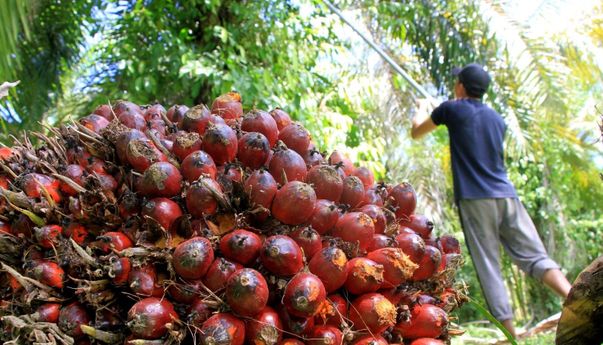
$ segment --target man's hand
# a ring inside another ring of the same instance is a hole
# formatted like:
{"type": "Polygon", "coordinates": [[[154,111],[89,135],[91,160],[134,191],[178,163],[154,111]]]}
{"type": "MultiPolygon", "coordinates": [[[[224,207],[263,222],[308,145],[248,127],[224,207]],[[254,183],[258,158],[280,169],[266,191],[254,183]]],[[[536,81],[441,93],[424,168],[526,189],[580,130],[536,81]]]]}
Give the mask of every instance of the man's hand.
{"type": "Polygon", "coordinates": [[[416,114],[412,120],[411,138],[418,139],[432,131],[436,129],[437,125],[431,120],[431,111],[436,107],[432,100],[428,99],[416,99],[417,107],[416,114]]]}

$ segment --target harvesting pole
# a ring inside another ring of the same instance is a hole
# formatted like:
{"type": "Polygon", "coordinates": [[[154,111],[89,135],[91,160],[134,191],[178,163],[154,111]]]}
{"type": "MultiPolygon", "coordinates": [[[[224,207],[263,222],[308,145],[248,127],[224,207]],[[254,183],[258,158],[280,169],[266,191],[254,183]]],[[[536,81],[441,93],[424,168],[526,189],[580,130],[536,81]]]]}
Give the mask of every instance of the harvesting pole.
{"type": "Polygon", "coordinates": [[[436,104],[437,102],[434,97],[433,97],[420,85],[404,70],[384,51],[378,46],[369,38],[364,34],[352,23],[342,14],[340,10],[335,7],[330,1],[326,0],[322,0],[329,9],[334,13],[344,22],[355,32],[388,63],[389,63],[394,70],[398,73],[416,90],[425,98],[429,100],[432,103],[436,104]]]}

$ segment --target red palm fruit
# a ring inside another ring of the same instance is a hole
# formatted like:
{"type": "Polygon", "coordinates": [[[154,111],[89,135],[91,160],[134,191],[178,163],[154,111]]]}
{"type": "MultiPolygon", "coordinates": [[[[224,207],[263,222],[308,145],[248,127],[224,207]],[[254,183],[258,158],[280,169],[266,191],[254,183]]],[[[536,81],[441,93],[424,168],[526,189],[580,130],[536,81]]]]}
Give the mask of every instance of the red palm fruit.
{"type": "Polygon", "coordinates": [[[207,177],[201,177],[188,188],[186,195],[186,205],[189,212],[193,217],[200,218],[205,216],[214,214],[217,210],[218,202],[216,197],[220,198],[222,194],[222,189],[216,181],[207,177]]]}
{"type": "Polygon", "coordinates": [[[357,295],[377,291],[382,286],[384,279],[383,277],[384,267],[372,260],[362,257],[358,257],[348,261],[346,266],[347,272],[347,278],[344,285],[348,292],[357,295]]]}
{"type": "Polygon", "coordinates": [[[411,311],[411,316],[409,320],[404,320],[396,325],[395,328],[405,339],[430,338],[438,338],[443,332],[448,323],[448,319],[445,311],[438,307],[430,304],[416,304],[411,311]]]}
{"type": "Polygon", "coordinates": [[[383,234],[376,234],[373,236],[373,240],[366,251],[371,252],[378,249],[385,248],[393,247],[397,247],[397,243],[394,238],[391,237],[383,234]]]}
{"type": "Polygon", "coordinates": [[[132,269],[130,259],[125,257],[118,258],[114,257],[115,259],[111,261],[111,265],[108,276],[112,278],[112,283],[117,286],[122,285],[128,282],[129,276],[132,269]]]}
{"type": "Polygon", "coordinates": [[[315,317],[315,323],[322,325],[330,325],[338,327],[342,324],[345,317],[347,317],[348,313],[347,301],[339,294],[335,294],[327,296],[327,300],[328,304],[326,307],[320,309],[319,313],[315,317]]]}
{"type": "Polygon", "coordinates": [[[21,183],[22,185],[22,189],[28,197],[33,198],[44,198],[47,193],[53,201],[57,203],[61,201],[61,195],[59,191],[60,185],[59,181],[46,175],[35,173],[30,173],[23,176],[21,183]],[[45,194],[44,189],[46,192],[45,194]]]}
{"type": "Polygon", "coordinates": [[[31,276],[35,279],[46,285],[60,289],[62,289],[64,285],[64,280],[65,274],[63,270],[57,263],[46,260],[37,260],[31,263],[34,265],[31,269],[31,276]]]}
{"type": "Polygon", "coordinates": [[[247,266],[254,263],[259,256],[262,245],[262,241],[260,237],[254,233],[243,229],[238,229],[225,235],[220,241],[220,251],[225,258],[235,261],[245,266],[247,266]]]}
{"type": "Polygon", "coordinates": [[[179,195],[181,191],[182,176],[177,168],[169,162],[157,162],[148,167],[144,172],[142,179],[139,186],[140,191],[143,195],[151,197],[173,197],[179,195]]]}
{"type": "Polygon", "coordinates": [[[35,225],[28,217],[21,213],[17,218],[11,225],[11,230],[14,235],[18,237],[25,238],[30,238],[32,235],[33,229],[35,225]]]}
{"type": "Polygon", "coordinates": [[[326,292],[322,281],[314,274],[302,272],[295,275],[288,283],[285,289],[282,302],[285,306],[289,314],[298,317],[307,318],[315,316],[326,301],[326,292]]]}
{"type": "Polygon", "coordinates": [[[155,267],[149,263],[140,267],[131,268],[128,278],[128,283],[131,290],[137,295],[146,296],[161,297],[163,294],[163,288],[157,284],[157,273],[155,267]]]}
{"type": "Polygon", "coordinates": [[[213,101],[211,109],[211,113],[219,116],[225,119],[227,122],[230,121],[232,122],[239,118],[243,115],[243,111],[240,94],[237,92],[229,92],[218,97],[213,101]]]}
{"type": "Polygon", "coordinates": [[[181,165],[182,173],[185,179],[189,182],[193,182],[197,180],[201,175],[206,175],[212,179],[215,179],[217,174],[217,169],[215,163],[209,154],[203,151],[199,150],[191,153],[183,160],[181,165]]]}
{"type": "Polygon", "coordinates": [[[434,275],[439,267],[441,262],[442,258],[441,252],[435,247],[426,244],[425,249],[425,253],[422,258],[418,263],[419,267],[415,271],[412,277],[412,281],[419,281],[428,279],[434,275]]]}
{"type": "Polygon", "coordinates": [[[331,235],[340,238],[344,241],[349,242],[353,244],[357,244],[360,251],[365,252],[371,243],[374,233],[374,225],[372,219],[367,215],[361,212],[351,212],[340,216],[336,225],[331,231],[331,235]]]}
{"type": "Polygon", "coordinates": [[[245,180],[244,187],[245,192],[249,199],[251,209],[255,211],[254,218],[260,221],[264,221],[269,215],[273,200],[278,190],[278,187],[276,182],[270,173],[262,169],[256,170],[245,180]]]}
{"type": "Polygon", "coordinates": [[[140,204],[140,200],[138,196],[131,191],[127,190],[126,192],[122,193],[121,200],[118,207],[120,217],[125,220],[131,216],[136,215],[140,212],[141,205],[140,204]]]}
{"type": "Polygon", "coordinates": [[[6,275],[8,278],[8,284],[10,287],[12,292],[15,293],[20,291],[24,288],[23,287],[16,278],[8,273],[6,273],[6,275]]]}
{"type": "Polygon", "coordinates": [[[88,176],[88,180],[89,179],[93,178],[97,180],[99,185],[100,189],[106,192],[107,191],[115,191],[119,185],[113,176],[106,173],[101,173],[93,172],[92,174],[88,176]]]}
{"type": "Polygon", "coordinates": [[[166,139],[160,139],[160,141],[162,145],[167,151],[172,152],[173,150],[173,141],[166,139]]]}
{"type": "Polygon", "coordinates": [[[84,307],[78,302],[74,302],[70,304],[61,308],[59,315],[58,321],[58,325],[61,331],[70,336],[76,339],[84,337],[84,334],[79,326],[83,325],[89,325],[91,321],[90,317],[88,313],[84,307]]]}
{"type": "Polygon", "coordinates": [[[306,183],[310,184],[314,189],[318,198],[339,202],[343,189],[343,181],[333,166],[325,165],[318,165],[310,169],[306,177],[306,183]]]}
{"type": "Polygon", "coordinates": [[[128,317],[127,326],[135,337],[146,339],[158,339],[164,336],[168,331],[167,325],[175,323],[179,320],[178,314],[176,313],[172,304],[166,299],[161,299],[153,297],[149,297],[139,301],[132,306],[128,312],[128,317]]]}
{"type": "Polygon", "coordinates": [[[294,240],[287,236],[279,235],[268,237],[263,244],[260,253],[260,260],[264,267],[274,274],[280,276],[292,276],[299,272],[303,267],[303,255],[299,246],[294,240]]]}
{"type": "Polygon", "coordinates": [[[319,233],[310,226],[305,226],[297,229],[288,235],[303,249],[306,260],[310,260],[316,253],[322,249],[322,239],[319,233]]]}
{"type": "Polygon", "coordinates": [[[3,160],[7,160],[12,156],[13,152],[12,148],[8,147],[0,147],[0,159],[3,160]]]}
{"type": "Polygon", "coordinates": [[[416,299],[416,303],[421,304],[431,304],[435,305],[437,302],[437,300],[433,297],[429,295],[423,294],[419,294],[416,299]]]}
{"type": "Polygon", "coordinates": [[[207,302],[202,298],[197,297],[192,303],[190,309],[188,313],[188,320],[189,324],[195,327],[201,327],[204,322],[211,317],[212,311],[209,306],[207,302]]]}
{"type": "Polygon", "coordinates": [[[378,291],[385,297],[393,304],[397,306],[404,305],[411,305],[415,303],[417,299],[418,293],[413,290],[408,290],[406,286],[399,286],[395,288],[383,289],[378,291]]]}
{"type": "Polygon", "coordinates": [[[58,303],[44,303],[37,308],[34,314],[33,319],[39,322],[44,322],[57,323],[59,319],[60,310],[62,305],[58,303]]]}
{"type": "Polygon", "coordinates": [[[316,196],[314,191],[309,185],[299,181],[294,181],[286,184],[277,191],[272,206],[272,215],[278,220],[285,224],[292,225],[296,225],[301,224],[309,220],[313,213],[316,201],[316,196]]]}
{"type": "Polygon", "coordinates": [[[93,173],[95,173],[93,172],[106,174],[107,173],[106,168],[106,162],[103,160],[96,157],[91,156],[86,159],[86,162],[80,161],[80,164],[88,170],[89,172],[93,173]]]}
{"type": "Polygon", "coordinates": [[[308,337],[306,344],[313,345],[343,345],[343,334],[337,327],[329,325],[319,325],[314,327],[308,332],[307,339],[308,337]]]}
{"type": "Polygon", "coordinates": [[[11,233],[11,226],[10,224],[0,220],[0,233],[12,234],[11,233]]]}
{"type": "Polygon", "coordinates": [[[158,120],[162,120],[163,118],[162,114],[166,114],[166,110],[165,109],[161,104],[157,103],[148,107],[144,110],[143,115],[146,121],[158,120]]]}
{"type": "Polygon", "coordinates": [[[277,125],[277,127],[279,131],[283,129],[292,123],[292,121],[288,113],[277,107],[270,112],[270,114],[275,121],[277,125]]]}
{"type": "Polygon", "coordinates": [[[370,217],[373,221],[375,229],[375,234],[383,234],[385,230],[387,221],[385,214],[382,208],[371,204],[362,206],[359,210],[360,212],[364,213],[370,217]]]}
{"type": "Polygon", "coordinates": [[[234,160],[237,153],[238,140],[235,132],[228,126],[224,124],[213,124],[208,126],[203,136],[202,143],[202,149],[209,154],[217,165],[221,165],[234,160]]]}
{"type": "Polygon", "coordinates": [[[256,132],[250,132],[245,134],[239,139],[238,146],[237,158],[244,166],[255,170],[265,165],[270,153],[270,145],[268,139],[263,134],[256,132]]]}
{"type": "Polygon", "coordinates": [[[365,195],[364,187],[361,180],[355,176],[348,176],[343,179],[343,186],[342,193],[340,199],[340,203],[343,204],[348,205],[352,208],[357,207],[364,199],[364,193],[365,195]]]}
{"type": "Polygon", "coordinates": [[[365,188],[365,190],[367,190],[373,186],[374,182],[374,176],[372,172],[372,171],[365,167],[359,167],[354,169],[354,170],[351,175],[358,177],[362,182],[365,188]]]}
{"type": "Polygon", "coordinates": [[[345,176],[349,176],[353,173],[355,168],[352,161],[344,154],[343,153],[336,150],[331,153],[328,159],[328,163],[332,165],[341,165],[342,169],[345,174],[345,176]]]}
{"type": "Polygon", "coordinates": [[[336,224],[340,216],[338,208],[333,201],[328,200],[324,199],[318,199],[315,205],[315,208],[310,220],[312,226],[318,233],[322,235],[326,233],[333,228],[336,224]]]}
{"type": "Polygon", "coordinates": [[[194,237],[179,244],[174,251],[172,258],[172,264],[176,273],[181,277],[185,279],[189,279],[193,280],[200,279],[205,275],[214,259],[214,253],[211,244],[207,238],[201,237],[194,237]]]}
{"type": "Polygon", "coordinates": [[[388,345],[389,343],[382,337],[378,335],[373,336],[371,335],[366,335],[356,339],[353,343],[352,341],[352,345],[388,345]]]}
{"type": "Polygon", "coordinates": [[[109,121],[112,121],[115,117],[113,111],[110,106],[106,104],[102,104],[97,107],[92,113],[103,117],[109,121]]]}
{"type": "Polygon", "coordinates": [[[384,283],[382,287],[394,287],[399,285],[411,277],[417,267],[400,248],[382,248],[368,253],[366,257],[383,266],[384,270],[383,273],[384,283]]]}
{"type": "Polygon", "coordinates": [[[290,314],[282,303],[277,309],[277,311],[284,327],[285,331],[298,335],[303,335],[310,331],[314,327],[315,323],[313,317],[305,318],[301,318],[290,314]]]}
{"type": "Polygon", "coordinates": [[[127,111],[120,113],[117,117],[120,123],[129,128],[138,130],[143,131],[146,129],[146,122],[141,112],[127,111]]]}
{"type": "Polygon", "coordinates": [[[118,100],[113,106],[113,110],[116,116],[120,116],[122,113],[127,111],[132,112],[142,113],[142,109],[136,104],[132,102],[124,100],[118,100]]]}
{"type": "Polygon", "coordinates": [[[192,303],[201,296],[201,292],[205,293],[203,286],[204,285],[201,280],[190,280],[183,283],[178,283],[170,285],[167,291],[173,300],[177,302],[190,305],[192,303]]]}
{"type": "Polygon", "coordinates": [[[461,254],[460,244],[458,240],[453,236],[451,235],[441,235],[438,240],[439,246],[444,254],[461,254]]]}
{"type": "Polygon", "coordinates": [[[283,327],[279,315],[275,310],[268,306],[267,306],[258,314],[251,319],[247,320],[245,325],[246,333],[245,340],[247,344],[262,345],[269,345],[276,344],[282,339],[282,329],[283,327]]]}
{"type": "Polygon", "coordinates": [[[279,133],[279,129],[276,122],[272,116],[268,113],[264,111],[260,110],[252,110],[244,116],[241,125],[241,130],[248,132],[258,132],[264,135],[267,139],[271,148],[274,147],[278,140],[279,133]]]}
{"type": "Polygon", "coordinates": [[[59,243],[61,235],[63,231],[59,225],[48,225],[37,228],[34,228],[34,234],[37,241],[39,245],[43,248],[47,249],[51,249],[59,243]]]}
{"type": "Polygon", "coordinates": [[[301,125],[296,123],[293,123],[280,130],[278,138],[280,140],[290,149],[294,150],[300,155],[304,155],[308,150],[310,145],[311,139],[310,133],[301,125]]]}
{"type": "Polygon", "coordinates": [[[396,238],[397,245],[412,261],[416,263],[420,263],[425,253],[425,243],[423,239],[418,235],[414,233],[400,233],[396,238]]]}
{"type": "Polygon", "coordinates": [[[96,133],[100,133],[100,131],[106,127],[109,124],[109,120],[99,115],[93,114],[81,118],[80,121],[79,119],[80,124],[92,131],[96,133]]]}
{"type": "Polygon", "coordinates": [[[416,195],[414,190],[412,186],[405,182],[400,184],[399,184],[392,188],[388,195],[388,199],[391,203],[392,208],[395,213],[397,219],[408,219],[414,213],[416,206],[416,195]]]}
{"type": "Polygon", "coordinates": [[[108,253],[112,250],[119,252],[125,249],[132,247],[133,243],[127,235],[121,232],[107,232],[101,235],[97,236],[97,247],[104,253],[108,253]]]}
{"type": "Polygon", "coordinates": [[[139,130],[135,129],[130,129],[130,130],[122,132],[117,138],[115,143],[116,151],[118,157],[120,162],[124,163],[128,162],[127,155],[127,151],[129,142],[134,139],[149,140],[145,134],[139,130]]]}
{"type": "Polygon", "coordinates": [[[311,144],[309,148],[305,153],[301,155],[305,162],[308,169],[311,169],[312,167],[321,165],[325,164],[325,160],[323,156],[319,151],[314,148],[312,144],[311,144]]]}
{"type": "Polygon", "coordinates": [[[302,157],[297,153],[290,149],[286,148],[284,149],[277,149],[270,160],[269,167],[269,171],[271,174],[280,185],[284,185],[288,182],[297,181],[304,181],[306,177],[307,173],[306,165],[302,157]]]}
{"type": "Polygon", "coordinates": [[[188,110],[185,114],[184,117],[180,123],[181,128],[186,131],[195,132],[203,136],[205,133],[209,124],[226,124],[223,118],[211,114],[205,105],[198,105],[188,110]]]}
{"type": "Polygon", "coordinates": [[[267,283],[262,274],[255,270],[248,268],[244,268],[233,273],[228,279],[226,286],[226,301],[234,312],[239,315],[249,317],[257,315],[261,310],[265,308],[268,301],[269,293],[267,283]]]}
{"type": "Polygon", "coordinates": [[[201,149],[202,142],[199,134],[195,132],[178,131],[173,138],[173,144],[171,152],[182,162],[186,157],[192,153],[201,149]]]}
{"type": "Polygon", "coordinates": [[[371,187],[366,190],[365,195],[363,201],[360,205],[365,205],[372,204],[379,207],[383,207],[384,203],[383,204],[383,199],[379,190],[377,189],[380,187],[371,187]]]}
{"type": "Polygon", "coordinates": [[[218,167],[218,171],[219,173],[217,179],[220,184],[224,190],[227,190],[226,186],[233,183],[242,184],[243,182],[244,170],[238,162],[234,162],[232,163],[228,163],[223,166],[218,167]]]}
{"type": "Polygon", "coordinates": [[[416,234],[416,232],[408,227],[399,225],[397,230],[396,235],[409,234],[416,234]]]}
{"type": "Polygon", "coordinates": [[[9,183],[10,181],[8,177],[1,175],[0,176],[0,189],[8,189],[9,187],[9,183]]]}
{"type": "MultiPolygon", "coordinates": [[[[152,120],[148,121],[147,127],[150,133],[151,132],[152,132],[154,136],[161,140],[166,138],[167,135],[166,126],[165,122],[163,120],[159,120],[155,119],[157,120],[152,120]]],[[[173,142],[172,145],[173,147],[173,142]]]]}
{"type": "Polygon", "coordinates": [[[185,105],[174,105],[168,109],[166,113],[166,117],[173,123],[177,124],[181,122],[189,108],[185,105]]]}
{"type": "Polygon", "coordinates": [[[245,323],[241,320],[229,313],[219,313],[212,316],[204,322],[197,334],[198,341],[202,345],[215,345],[219,344],[230,345],[243,345],[245,340],[245,323]]]}
{"type": "Polygon", "coordinates": [[[437,239],[433,233],[432,233],[427,237],[423,237],[426,245],[430,245],[440,249],[438,243],[437,239]]]}
{"type": "Polygon", "coordinates": [[[404,219],[400,221],[400,226],[405,226],[411,229],[425,239],[429,238],[432,232],[434,225],[426,216],[422,215],[412,214],[408,219],[404,219]]]}
{"type": "Polygon", "coordinates": [[[304,345],[305,343],[299,339],[287,338],[288,339],[284,339],[276,344],[279,345],[304,345]]]}
{"type": "Polygon", "coordinates": [[[179,204],[167,198],[155,198],[146,202],[142,208],[142,215],[149,217],[153,219],[167,231],[169,231],[176,220],[182,216],[182,211],[179,204]]]}
{"type": "Polygon", "coordinates": [[[446,343],[440,340],[432,338],[418,338],[420,339],[416,339],[411,342],[410,345],[445,345],[446,343]]]}
{"type": "MultiPolygon", "coordinates": [[[[76,183],[77,185],[82,186],[84,185],[85,170],[81,165],[77,164],[69,164],[65,169],[64,176],[67,177],[76,183]]],[[[60,191],[70,196],[74,196],[79,193],[68,184],[62,181],[60,183],[60,191]]]]}
{"type": "Polygon", "coordinates": [[[136,171],[143,172],[154,163],[167,161],[167,158],[152,142],[145,139],[131,139],[128,144],[126,154],[128,162],[136,171]]]}
{"type": "Polygon", "coordinates": [[[349,317],[355,331],[367,331],[373,334],[382,334],[386,329],[395,325],[397,313],[395,305],[382,295],[378,293],[368,293],[358,297],[354,300],[350,309],[350,313],[349,317]]]}
{"type": "Polygon", "coordinates": [[[214,292],[220,291],[224,288],[229,277],[236,271],[244,267],[238,263],[232,262],[224,258],[218,257],[213,261],[203,279],[203,282],[207,288],[214,292]]]}
{"type": "Polygon", "coordinates": [[[453,267],[453,269],[457,269],[454,265],[459,261],[460,261],[461,254],[449,253],[445,253],[447,254],[442,254],[442,256],[440,264],[438,267],[437,272],[442,272],[448,268],[453,267]]]}
{"type": "Polygon", "coordinates": [[[122,326],[123,322],[121,317],[117,311],[112,310],[108,308],[103,308],[105,309],[98,310],[96,314],[96,319],[94,325],[97,329],[114,329],[122,326]]]}
{"type": "Polygon", "coordinates": [[[314,255],[310,261],[308,266],[310,271],[322,280],[327,293],[330,293],[342,287],[347,279],[347,265],[348,261],[344,252],[340,249],[336,247],[326,247],[314,255]]]}

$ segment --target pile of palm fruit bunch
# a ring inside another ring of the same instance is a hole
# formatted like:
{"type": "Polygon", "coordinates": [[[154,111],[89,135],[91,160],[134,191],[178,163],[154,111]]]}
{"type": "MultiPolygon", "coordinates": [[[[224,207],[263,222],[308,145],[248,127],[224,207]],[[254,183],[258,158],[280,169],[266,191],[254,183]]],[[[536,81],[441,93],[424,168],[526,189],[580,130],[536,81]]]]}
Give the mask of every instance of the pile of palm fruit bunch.
{"type": "Polygon", "coordinates": [[[416,212],[417,196],[411,184],[377,182],[369,168],[357,166],[342,152],[319,152],[308,130],[279,108],[269,111],[254,109],[244,112],[239,93],[232,92],[216,98],[210,107],[175,105],[166,110],[160,103],[142,106],[123,100],[96,108],[92,114],[42,133],[25,133],[9,147],[0,148],[0,322],[0,339],[6,344],[234,344],[402,344],[423,345],[448,343],[455,330],[450,327],[449,313],[464,303],[464,295],[456,289],[454,275],[461,262],[459,242],[450,235],[435,236],[433,222],[416,212]]]}

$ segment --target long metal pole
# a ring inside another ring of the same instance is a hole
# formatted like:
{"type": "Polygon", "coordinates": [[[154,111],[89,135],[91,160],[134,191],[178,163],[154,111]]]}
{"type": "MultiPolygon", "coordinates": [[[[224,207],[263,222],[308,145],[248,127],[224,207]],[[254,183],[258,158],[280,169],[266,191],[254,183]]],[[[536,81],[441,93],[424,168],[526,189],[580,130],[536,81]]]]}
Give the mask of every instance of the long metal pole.
{"type": "Polygon", "coordinates": [[[424,97],[428,99],[432,102],[435,102],[435,99],[405,71],[385,52],[370,39],[365,35],[338,10],[331,2],[327,0],[323,0],[327,7],[332,11],[338,16],[368,44],[387,62],[391,65],[393,69],[397,72],[414,88],[424,97]]]}

